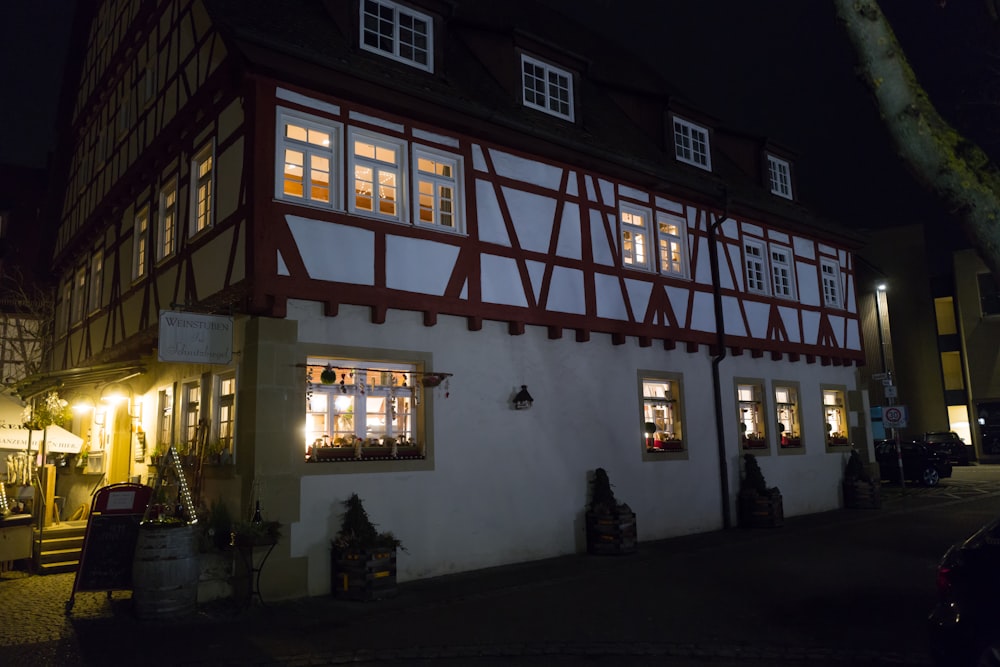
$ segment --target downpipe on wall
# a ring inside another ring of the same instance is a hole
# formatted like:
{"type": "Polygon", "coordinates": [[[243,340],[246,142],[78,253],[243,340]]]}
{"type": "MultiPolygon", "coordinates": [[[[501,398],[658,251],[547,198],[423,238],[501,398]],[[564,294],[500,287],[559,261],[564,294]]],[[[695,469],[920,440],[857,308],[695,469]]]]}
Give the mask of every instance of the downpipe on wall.
{"type": "Polygon", "coordinates": [[[709,236],[709,254],[711,274],[713,286],[713,297],[716,327],[716,345],[718,350],[712,361],[712,371],[718,455],[719,459],[723,526],[725,530],[732,527],[726,446],[724,434],[724,423],[722,407],[722,393],[720,373],[720,364],[726,357],[725,330],[721,290],[717,238],[716,234],[718,227],[728,220],[728,196],[727,194],[722,215],[708,226],[709,236]]]}

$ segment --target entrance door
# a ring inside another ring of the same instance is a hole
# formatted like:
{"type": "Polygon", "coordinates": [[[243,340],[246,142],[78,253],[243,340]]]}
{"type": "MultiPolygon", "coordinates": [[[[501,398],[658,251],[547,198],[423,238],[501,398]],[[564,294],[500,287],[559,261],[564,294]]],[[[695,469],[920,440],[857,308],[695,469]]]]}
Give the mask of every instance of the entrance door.
{"type": "Polygon", "coordinates": [[[111,438],[112,443],[108,471],[107,483],[111,484],[128,482],[131,470],[131,455],[132,439],[131,420],[127,407],[123,404],[115,410],[111,438]]]}

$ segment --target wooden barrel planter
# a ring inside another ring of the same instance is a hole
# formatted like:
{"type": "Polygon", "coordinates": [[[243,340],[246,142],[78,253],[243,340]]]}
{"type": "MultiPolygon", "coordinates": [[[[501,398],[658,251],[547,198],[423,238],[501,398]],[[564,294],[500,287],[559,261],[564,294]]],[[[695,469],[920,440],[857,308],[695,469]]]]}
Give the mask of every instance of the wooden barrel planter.
{"type": "Polygon", "coordinates": [[[779,527],[783,525],[783,507],[781,494],[777,492],[766,494],[761,494],[754,491],[741,491],[738,497],[739,523],[741,527],[753,528],[764,527],[779,527]]]}
{"type": "Polygon", "coordinates": [[[621,555],[635,553],[637,549],[637,538],[636,517],[632,511],[625,509],[620,509],[614,512],[602,512],[586,511],[586,522],[587,550],[589,554],[603,555],[621,555]]]}
{"type": "Polygon", "coordinates": [[[133,589],[132,601],[134,614],[140,619],[173,619],[192,615],[196,610],[200,568],[196,546],[195,525],[140,526],[133,563],[132,583],[133,589]]]}
{"type": "Polygon", "coordinates": [[[845,480],[842,485],[844,500],[844,507],[848,509],[880,509],[881,503],[880,491],[881,485],[880,481],[857,480],[845,480]]]}
{"type": "Polygon", "coordinates": [[[341,599],[366,601],[390,598],[397,596],[396,561],[396,548],[384,548],[352,549],[333,549],[331,557],[331,587],[333,596],[341,599]]]}

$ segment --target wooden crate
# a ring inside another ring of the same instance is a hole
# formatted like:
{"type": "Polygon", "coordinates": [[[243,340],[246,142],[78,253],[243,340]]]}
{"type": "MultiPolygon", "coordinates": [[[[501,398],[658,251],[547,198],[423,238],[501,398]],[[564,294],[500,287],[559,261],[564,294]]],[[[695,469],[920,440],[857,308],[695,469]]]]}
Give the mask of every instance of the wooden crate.
{"type": "Polygon", "coordinates": [[[354,600],[376,600],[394,597],[397,593],[396,576],[396,548],[375,548],[373,549],[361,549],[333,550],[331,558],[331,584],[332,594],[335,598],[354,600]]]}
{"type": "Polygon", "coordinates": [[[621,511],[614,513],[596,513],[589,511],[586,514],[586,524],[587,546],[588,553],[600,555],[619,555],[635,553],[637,549],[637,537],[636,518],[634,513],[630,511],[621,511]]]}
{"type": "Polygon", "coordinates": [[[739,523],[741,527],[755,528],[760,527],[779,527],[783,525],[783,506],[781,493],[774,493],[767,495],[762,495],[752,492],[741,492],[738,497],[739,523]]]}

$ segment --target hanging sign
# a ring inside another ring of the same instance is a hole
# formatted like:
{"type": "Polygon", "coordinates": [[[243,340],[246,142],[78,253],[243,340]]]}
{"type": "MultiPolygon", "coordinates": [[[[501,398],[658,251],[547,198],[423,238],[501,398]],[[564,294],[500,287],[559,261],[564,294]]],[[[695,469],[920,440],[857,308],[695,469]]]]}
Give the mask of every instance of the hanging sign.
{"type": "Polygon", "coordinates": [[[232,361],[233,339],[233,318],[229,316],[212,315],[162,310],[159,314],[159,332],[158,355],[159,361],[172,362],[227,364],[232,361]]]}

